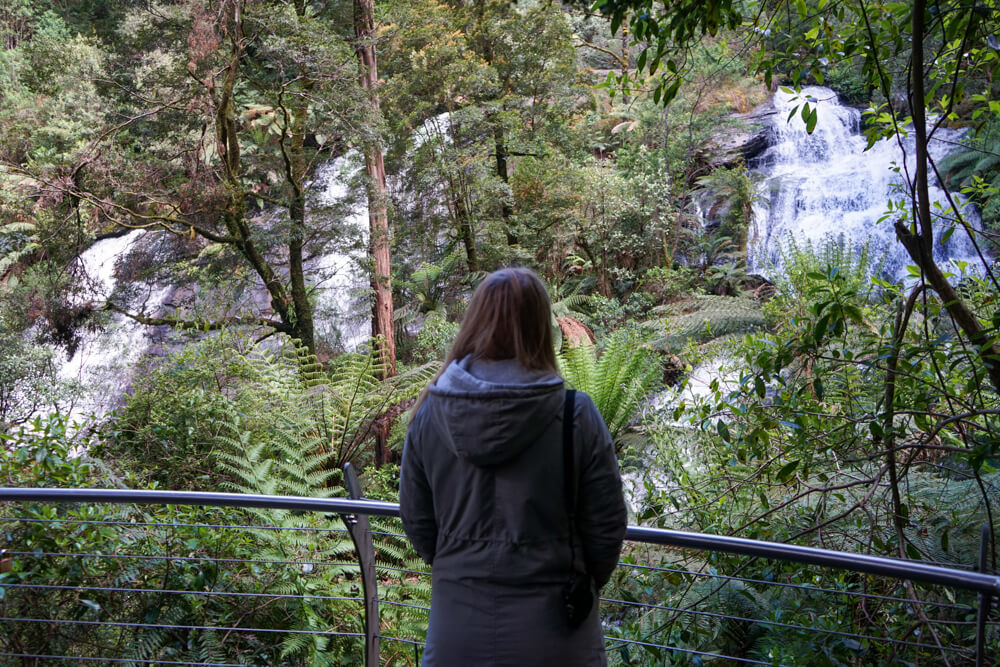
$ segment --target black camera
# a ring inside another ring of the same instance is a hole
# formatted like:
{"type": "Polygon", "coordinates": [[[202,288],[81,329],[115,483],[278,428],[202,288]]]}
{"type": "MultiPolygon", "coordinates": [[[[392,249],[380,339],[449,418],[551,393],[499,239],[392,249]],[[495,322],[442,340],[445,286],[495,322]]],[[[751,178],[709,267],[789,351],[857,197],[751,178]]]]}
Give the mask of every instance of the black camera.
{"type": "Polygon", "coordinates": [[[567,615],[569,626],[575,628],[579,627],[589,615],[594,603],[594,597],[591,585],[591,578],[589,574],[574,572],[567,583],[563,588],[562,593],[567,615]]]}

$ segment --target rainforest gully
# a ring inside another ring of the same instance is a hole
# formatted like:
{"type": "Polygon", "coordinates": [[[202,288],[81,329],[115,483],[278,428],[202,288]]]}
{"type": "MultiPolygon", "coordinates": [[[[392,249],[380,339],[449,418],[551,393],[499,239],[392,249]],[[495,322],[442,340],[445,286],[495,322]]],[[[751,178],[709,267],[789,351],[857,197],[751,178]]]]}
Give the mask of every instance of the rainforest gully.
{"type": "MultiPolygon", "coordinates": [[[[438,372],[476,286],[496,268],[525,265],[547,284],[559,367],[568,386],[589,393],[613,437],[632,524],[791,543],[966,567],[976,565],[985,524],[987,569],[996,573],[1000,530],[1000,382],[1000,4],[806,0],[537,2],[533,0],[172,0],[0,0],[0,486],[203,490],[327,497],[345,495],[344,464],[359,471],[364,498],[397,501],[401,447],[416,396],[438,372]]],[[[363,665],[353,634],[363,632],[349,539],[320,529],[333,519],[238,509],[83,505],[31,508],[32,516],[143,524],[278,525],[302,531],[117,532],[97,523],[0,522],[0,548],[19,553],[115,553],[125,544],[141,544],[146,556],[191,558],[171,569],[0,556],[0,617],[110,619],[159,628],[12,625],[0,632],[0,654],[115,655],[139,664],[363,665]],[[124,596],[99,589],[224,590],[242,597],[124,596]],[[196,561],[204,553],[223,561],[306,560],[324,564],[257,569],[196,561]],[[305,592],[322,599],[260,605],[251,594],[305,592]],[[274,630],[256,635],[205,630],[240,625],[274,630]]],[[[961,664],[975,628],[945,591],[786,564],[628,543],[603,597],[625,602],[602,617],[610,665],[702,664],[702,654],[784,665],[961,664]],[[837,591],[838,605],[798,588],[763,585],[775,580],[837,591]],[[854,628],[852,637],[803,633],[805,627],[854,628]],[[694,575],[719,571],[740,577],[719,582],[694,575]],[[851,595],[881,595],[871,606],[851,595]]],[[[417,642],[424,636],[431,585],[406,571],[427,569],[389,520],[377,528],[377,552],[383,633],[417,642]]],[[[403,642],[382,646],[382,664],[417,664],[415,648],[403,642]]],[[[996,623],[987,639],[1000,652],[996,623]]]]}

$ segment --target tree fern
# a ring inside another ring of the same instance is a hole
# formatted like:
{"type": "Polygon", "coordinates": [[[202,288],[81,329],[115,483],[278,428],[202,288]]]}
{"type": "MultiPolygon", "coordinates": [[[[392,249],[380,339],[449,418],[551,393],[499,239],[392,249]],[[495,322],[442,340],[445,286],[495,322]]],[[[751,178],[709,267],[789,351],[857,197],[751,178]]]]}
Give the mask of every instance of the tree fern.
{"type": "Polygon", "coordinates": [[[564,350],[558,356],[560,371],[570,387],[583,391],[590,395],[608,427],[613,438],[617,441],[637,414],[644,400],[661,379],[662,371],[656,355],[637,332],[630,330],[618,330],[610,337],[599,356],[596,346],[586,344],[564,350]]]}
{"type": "MultiPolygon", "coordinates": [[[[952,189],[969,185],[974,175],[983,176],[1000,168],[1000,154],[991,150],[984,150],[970,145],[965,151],[957,151],[940,160],[937,166],[939,172],[944,175],[946,186],[952,189]]],[[[1000,149],[1000,144],[992,146],[995,149],[1000,149]]]]}
{"type": "Polygon", "coordinates": [[[951,190],[972,187],[971,199],[979,206],[983,222],[987,227],[995,230],[1000,219],[1000,177],[1000,122],[991,118],[987,123],[965,139],[962,147],[939,160],[936,166],[944,182],[944,186],[951,190]]]}
{"type": "MultiPolygon", "coordinates": [[[[228,488],[241,492],[325,497],[344,493],[339,483],[343,463],[360,455],[373,440],[384,419],[391,418],[429,382],[436,368],[433,364],[406,370],[394,377],[385,378],[388,369],[379,353],[345,354],[325,370],[304,350],[298,347],[265,368],[287,412],[277,418],[263,440],[242,431],[239,415],[228,415],[217,440],[219,466],[233,478],[228,488]]],[[[335,595],[354,596],[347,575],[355,572],[353,544],[344,533],[316,529],[328,527],[330,519],[311,513],[303,514],[280,510],[246,510],[261,526],[290,528],[295,530],[251,530],[258,558],[279,561],[317,561],[325,564],[314,571],[304,572],[290,568],[287,575],[266,586],[267,592],[292,596],[335,595]]],[[[352,602],[347,610],[341,601],[296,597],[277,601],[268,608],[282,627],[299,631],[360,632],[361,626],[360,609],[352,602]]],[[[281,660],[299,664],[338,664],[345,652],[357,653],[356,639],[343,640],[297,632],[284,635],[278,649],[281,660]],[[332,646],[342,641],[350,642],[350,646],[332,646]]],[[[382,530],[375,540],[378,562],[397,568],[412,556],[408,544],[382,530]]],[[[426,599],[418,586],[415,593],[397,592],[408,599],[426,599]]]]}
{"type": "Polygon", "coordinates": [[[651,343],[655,349],[677,353],[690,341],[701,344],[730,335],[755,332],[766,328],[767,324],[759,303],[753,299],[708,295],[703,295],[655,308],[654,312],[662,317],[655,325],[663,334],[651,343]]]}
{"type": "Polygon", "coordinates": [[[392,419],[433,377],[437,365],[429,364],[411,368],[389,378],[386,363],[377,352],[344,355],[335,360],[329,369],[323,370],[312,356],[299,346],[286,356],[283,363],[275,364],[262,359],[262,373],[270,373],[275,393],[281,395],[281,406],[288,412],[276,420],[265,443],[255,446],[241,430],[238,415],[231,416],[223,434],[217,437],[223,469],[235,477],[234,489],[245,491],[256,488],[297,495],[316,495],[316,490],[329,485],[346,462],[353,460],[373,442],[383,420],[392,419]],[[266,481],[276,474],[278,479],[266,481]]]}

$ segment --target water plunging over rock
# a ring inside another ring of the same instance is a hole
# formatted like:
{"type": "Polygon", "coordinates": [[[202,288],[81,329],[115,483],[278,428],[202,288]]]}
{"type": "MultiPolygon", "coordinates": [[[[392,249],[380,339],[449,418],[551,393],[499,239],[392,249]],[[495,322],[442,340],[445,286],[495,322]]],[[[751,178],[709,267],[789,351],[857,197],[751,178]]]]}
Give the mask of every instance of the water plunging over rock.
{"type": "MultiPolygon", "coordinates": [[[[260,283],[243,287],[226,282],[220,290],[193,280],[169,283],[170,263],[176,261],[199,263],[205,248],[161,231],[133,230],[124,235],[98,240],[79,256],[75,264],[82,277],[83,289],[72,298],[71,306],[100,311],[109,300],[131,312],[153,317],[174,316],[184,319],[190,312],[209,319],[253,311],[270,316],[270,296],[260,283]]],[[[330,238],[314,242],[304,262],[315,292],[317,338],[336,348],[355,351],[368,339],[370,314],[363,266],[367,210],[349,197],[348,176],[355,166],[347,156],[320,167],[311,185],[311,204],[306,216],[330,238]]],[[[119,405],[131,382],[132,369],[143,354],[163,355],[177,344],[168,326],[151,327],[115,312],[98,326],[76,332],[78,342],[57,376],[77,388],[74,397],[59,409],[74,419],[104,415],[119,405]]],[[[263,211],[255,221],[264,231],[281,227],[282,214],[263,211]]],[[[288,260],[277,255],[271,260],[280,269],[288,260]]]]}
{"type": "MultiPolygon", "coordinates": [[[[120,314],[114,314],[106,327],[81,332],[73,353],[59,369],[58,378],[81,388],[81,392],[65,405],[61,406],[71,420],[79,420],[90,415],[102,415],[116,407],[126,386],[130,367],[149,346],[150,328],[120,314]]],[[[99,309],[111,297],[118,283],[117,268],[147,232],[134,230],[124,235],[99,240],[79,256],[77,263],[84,276],[84,290],[72,297],[73,304],[78,306],[89,305],[99,309]]],[[[151,286],[145,296],[143,309],[148,313],[157,312],[171,291],[167,286],[151,286]]]]}
{"type": "MultiPolygon", "coordinates": [[[[826,237],[839,237],[858,248],[871,241],[873,257],[887,253],[882,273],[898,280],[907,274],[906,266],[913,263],[896,237],[892,225],[899,213],[880,221],[888,210],[887,202],[907,200],[904,177],[914,172],[914,139],[904,137],[902,150],[896,139],[881,140],[866,152],[867,141],[861,134],[861,113],[856,109],[839,105],[836,94],[828,88],[806,87],[798,96],[780,91],[773,100],[777,113],[770,118],[771,146],[750,164],[751,169],[762,177],[762,200],[755,208],[755,222],[750,234],[748,265],[751,271],[769,277],[781,263],[781,248],[789,235],[797,241],[819,242],[826,237]],[[788,121],[790,110],[808,100],[818,113],[815,131],[809,135],[798,112],[788,121]]],[[[954,270],[954,260],[966,261],[975,266],[979,261],[968,235],[959,227],[945,244],[935,243],[935,255],[945,268],[954,270]]],[[[936,161],[955,148],[961,137],[961,132],[941,127],[935,131],[928,150],[936,161]]],[[[944,190],[931,185],[932,208],[937,201],[944,210],[949,208],[944,190]]],[[[970,206],[963,210],[964,219],[976,229],[981,228],[978,216],[970,206]]],[[[934,226],[939,240],[949,224],[943,218],[934,226]]],[[[965,201],[956,195],[956,204],[961,206],[965,201]]]]}
{"type": "MultiPolygon", "coordinates": [[[[317,335],[328,340],[339,340],[341,347],[348,351],[356,351],[369,339],[371,332],[368,283],[362,267],[367,256],[362,245],[327,252],[309,266],[317,292],[316,309],[317,335]]],[[[350,155],[325,164],[317,170],[314,185],[317,204],[321,207],[330,207],[342,204],[349,194],[347,172],[353,165],[350,155]]],[[[368,212],[366,204],[356,204],[343,214],[341,226],[347,234],[354,235],[367,243],[368,212]]]]}

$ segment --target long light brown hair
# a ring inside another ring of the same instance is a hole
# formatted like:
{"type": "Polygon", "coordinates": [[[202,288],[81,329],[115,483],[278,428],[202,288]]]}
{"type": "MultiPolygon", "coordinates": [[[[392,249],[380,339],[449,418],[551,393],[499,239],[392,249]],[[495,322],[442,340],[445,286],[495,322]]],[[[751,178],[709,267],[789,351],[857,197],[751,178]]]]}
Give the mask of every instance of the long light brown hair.
{"type": "MultiPolygon", "coordinates": [[[[534,272],[526,268],[505,268],[489,274],[475,290],[462,320],[461,326],[442,367],[430,384],[433,385],[451,362],[470,356],[474,359],[492,360],[517,359],[525,369],[558,373],[551,326],[551,305],[545,286],[534,272]]],[[[426,388],[421,394],[411,413],[411,420],[427,395],[426,388]]]]}

